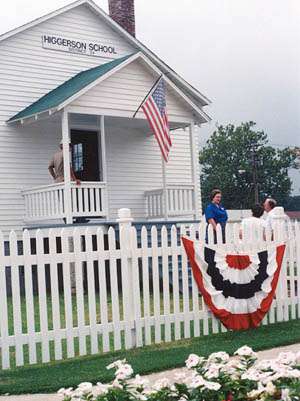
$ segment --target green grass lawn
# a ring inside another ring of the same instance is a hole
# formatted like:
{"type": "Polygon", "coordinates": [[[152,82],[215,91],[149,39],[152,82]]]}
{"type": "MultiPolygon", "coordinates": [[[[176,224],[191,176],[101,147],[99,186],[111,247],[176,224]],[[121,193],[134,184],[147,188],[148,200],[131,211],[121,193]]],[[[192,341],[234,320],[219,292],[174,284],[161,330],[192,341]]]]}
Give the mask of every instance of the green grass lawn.
{"type": "Polygon", "coordinates": [[[112,380],[112,372],[106,370],[106,365],[119,358],[126,358],[132,365],[136,373],[143,374],[183,366],[185,360],[190,353],[195,353],[206,356],[212,352],[222,350],[232,354],[238,347],[247,344],[257,351],[283,345],[300,342],[300,320],[292,321],[265,326],[256,329],[240,332],[230,332],[206,336],[148,347],[93,356],[79,357],[61,362],[52,362],[48,364],[17,368],[0,372],[0,394],[19,394],[45,392],[54,392],[63,387],[75,386],[81,382],[88,381],[95,383],[99,381],[106,382],[112,380]]]}

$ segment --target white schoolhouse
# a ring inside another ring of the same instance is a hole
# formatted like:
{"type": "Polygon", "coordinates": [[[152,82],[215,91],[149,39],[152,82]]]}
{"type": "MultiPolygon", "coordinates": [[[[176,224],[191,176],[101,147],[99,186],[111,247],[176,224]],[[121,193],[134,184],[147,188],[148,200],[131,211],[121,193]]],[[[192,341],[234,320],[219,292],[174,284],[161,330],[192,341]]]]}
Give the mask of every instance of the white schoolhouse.
{"type": "Polygon", "coordinates": [[[48,225],[72,224],[79,217],[102,223],[116,220],[118,208],[130,208],[135,221],[196,220],[201,217],[200,184],[198,157],[198,127],[210,119],[202,109],[210,103],[207,98],[188,83],[139,41],[135,37],[134,0],[109,0],[110,16],[90,0],[78,0],[60,9],[0,36],[0,228],[5,232],[12,230],[20,231],[26,227],[42,227],[48,225]],[[163,162],[158,145],[142,110],[133,118],[135,112],[157,79],[163,73],[167,85],[167,106],[173,144],[168,164],[163,162]],[[80,187],[71,181],[69,169],[65,168],[65,181],[55,184],[48,170],[49,161],[58,148],[62,139],[65,167],[71,162],[76,175],[82,181],[80,187]],[[72,142],[72,154],[69,153],[68,140],[72,142]]]}

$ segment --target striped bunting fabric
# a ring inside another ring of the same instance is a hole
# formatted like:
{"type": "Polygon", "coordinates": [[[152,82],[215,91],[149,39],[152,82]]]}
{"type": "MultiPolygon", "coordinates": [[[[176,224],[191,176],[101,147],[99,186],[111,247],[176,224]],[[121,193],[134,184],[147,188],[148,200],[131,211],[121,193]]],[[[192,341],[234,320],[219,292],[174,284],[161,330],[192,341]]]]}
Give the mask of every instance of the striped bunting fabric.
{"type": "Polygon", "coordinates": [[[168,162],[169,154],[170,149],[172,145],[170,134],[168,119],[166,108],[166,83],[162,77],[149,95],[145,102],[142,104],[142,109],[148,121],[157,141],[161,151],[163,157],[166,162],[168,162]]]}
{"type": "Polygon", "coordinates": [[[279,277],[285,249],[285,244],[272,244],[261,250],[244,254],[237,251],[233,254],[228,254],[225,250],[215,249],[205,244],[182,237],[182,241],[191,265],[194,278],[206,304],[214,315],[229,329],[236,330],[243,330],[259,326],[264,317],[269,310],[273,301],[279,277]]]}

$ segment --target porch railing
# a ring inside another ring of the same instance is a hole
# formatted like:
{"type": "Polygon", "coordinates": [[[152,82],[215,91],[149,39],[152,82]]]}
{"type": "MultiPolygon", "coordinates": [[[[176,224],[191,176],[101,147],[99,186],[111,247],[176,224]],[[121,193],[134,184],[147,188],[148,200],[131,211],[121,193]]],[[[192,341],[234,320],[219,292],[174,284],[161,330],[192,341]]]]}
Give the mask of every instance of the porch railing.
{"type": "Polygon", "coordinates": [[[186,216],[195,214],[194,190],[194,186],[191,184],[184,184],[180,185],[168,185],[166,189],[166,196],[167,214],[164,210],[164,192],[163,188],[156,189],[148,191],[145,191],[146,204],[146,208],[147,218],[161,218],[165,217],[165,213],[169,217],[175,217],[186,216]]]}
{"type": "MultiPolygon", "coordinates": [[[[66,212],[64,197],[64,183],[41,186],[22,191],[25,201],[25,221],[28,222],[65,218],[67,213],[66,212]]],[[[106,183],[102,182],[82,182],[79,186],[72,182],[71,185],[72,217],[104,217],[107,215],[106,194],[106,183]]]]}

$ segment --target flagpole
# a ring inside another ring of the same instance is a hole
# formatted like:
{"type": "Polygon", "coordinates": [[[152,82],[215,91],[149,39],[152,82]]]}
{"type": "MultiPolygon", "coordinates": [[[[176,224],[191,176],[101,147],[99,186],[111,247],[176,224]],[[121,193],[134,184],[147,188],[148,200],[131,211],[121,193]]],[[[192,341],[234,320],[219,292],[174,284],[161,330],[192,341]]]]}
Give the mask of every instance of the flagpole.
{"type": "Polygon", "coordinates": [[[155,87],[162,78],[163,76],[163,74],[160,75],[160,76],[155,82],[143,100],[135,112],[132,118],[136,118],[135,117],[140,109],[155,87]]]}
{"type": "Polygon", "coordinates": [[[162,166],[163,184],[163,200],[164,212],[164,216],[165,220],[168,220],[168,203],[167,194],[166,175],[166,162],[163,156],[161,154],[162,166]]]}

